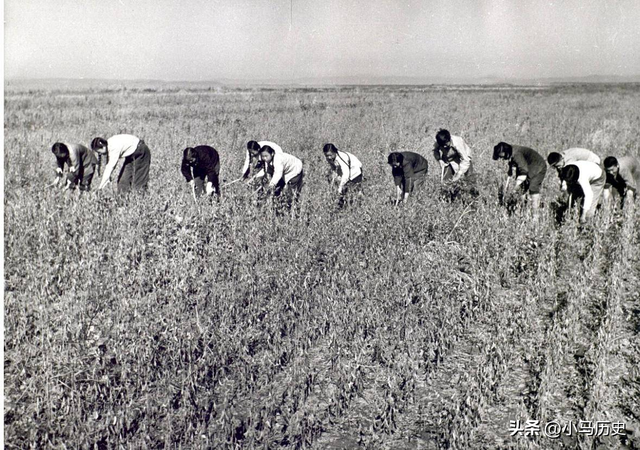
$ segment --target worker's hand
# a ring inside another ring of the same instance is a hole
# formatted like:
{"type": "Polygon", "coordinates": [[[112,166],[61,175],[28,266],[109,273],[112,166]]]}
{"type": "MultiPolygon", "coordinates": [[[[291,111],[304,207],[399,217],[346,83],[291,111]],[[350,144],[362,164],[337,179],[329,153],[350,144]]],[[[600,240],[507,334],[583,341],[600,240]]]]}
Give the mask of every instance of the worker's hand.
{"type": "Polygon", "coordinates": [[[627,190],[624,196],[623,205],[625,207],[630,207],[634,202],[634,192],[631,190],[627,190]]]}
{"type": "Polygon", "coordinates": [[[211,182],[208,182],[206,186],[206,194],[210,196],[215,191],[213,187],[211,182]]]}
{"type": "Polygon", "coordinates": [[[448,164],[446,162],[441,159],[440,158],[439,163],[442,171],[448,164]]]}

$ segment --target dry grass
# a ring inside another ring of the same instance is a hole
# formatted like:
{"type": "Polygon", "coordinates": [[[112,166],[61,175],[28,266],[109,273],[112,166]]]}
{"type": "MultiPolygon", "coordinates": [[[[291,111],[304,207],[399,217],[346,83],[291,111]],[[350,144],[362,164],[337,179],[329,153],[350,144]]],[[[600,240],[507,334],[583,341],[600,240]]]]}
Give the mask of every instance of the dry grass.
{"type": "MultiPolygon", "coordinates": [[[[634,87],[555,87],[547,90],[448,90],[400,88],[216,91],[196,90],[40,91],[6,93],[5,113],[5,328],[5,443],[8,448],[356,448],[617,448],[639,444],[640,257],[637,215],[604,217],[581,229],[572,220],[559,226],[548,206],[536,218],[518,209],[511,216],[496,200],[506,167],[490,160],[491,147],[500,140],[532,146],[544,154],[572,146],[589,147],[601,155],[638,154],[640,92],[634,87]],[[257,207],[238,184],[225,191],[222,204],[194,206],[178,167],[183,147],[206,143],[220,150],[223,178],[234,179],[240,170],[246,140],[270,139],[304,160],[307,176],[301,211],[294,218],[257,207]],[[150,194],[122,201],[110,191],[81,198],[57,197],[43,187],[52,177],[51,143],[60,140],[90,142],[91,137],[123,132],[141,135],[153,151],[150,194]],[[385,158],[391,148],[419,151],[429,159],[432,137],[440,126],[464,136],[474,149],[476,170],[481,173],[480,197],[475,202],[442,200],[434,169],[425,191],[410,206],[391,208],[393,189],[385,158]],[[359,156],[365,166],[366,197],[357,208],[336,211],[334,194],[326,189],[322,144],[329,141],[359,156]],[[626,438],[575,436],[557,440],[509,435],[509,420],[618,420],[637,430],[626,438]]],[[[543,193],[547,206],[557,196],[555,174],[550,172],[543,193]]]]}

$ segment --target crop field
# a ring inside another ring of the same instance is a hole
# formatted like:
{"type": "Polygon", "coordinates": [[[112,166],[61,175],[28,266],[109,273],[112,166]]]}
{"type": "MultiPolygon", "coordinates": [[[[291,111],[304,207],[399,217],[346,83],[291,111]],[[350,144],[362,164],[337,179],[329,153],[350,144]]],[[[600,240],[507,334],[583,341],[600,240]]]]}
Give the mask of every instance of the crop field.
{"type": "Polygon", "coordinates": [[[640,87],[635,85],[553,86],[545,88],[487,88],[388,87],[211,89],[186,86],[167,88],[6,89],[5,100],[5,448],[87,448],[434,449],[438,448],[583,449],[640,448],[640,228],[638,211],[599,213],[593,222],[580,227],[574,215],[559,224],[553,209],[560,192],[555,171],[548,170],[542,193],[543,208],[534,215],[526,208],[507,209],[497,201],[507,163],[491,161],[492,147],[500,141],[529,146],[544,154],[580,145],[601,155],[640,155],[640,87]],[[280,214],[268,205],[256,206],[252,193],[240,182],[223,189],[221,202],[195,201],[179,170],[184,147],[208,143],[220,151],[222,180],[231,181],[240,175],[247,140],[272,140],[304,161],[306,177],[300,208],[292,214],[280,214]],[[51,191],[55,163],[50,148],[56,140],[89,144],[93,137],[127,132],[143,138],[153,152],[149,193],[120,198],[112,186],[81,196],[51,191]],[[435,132],[444,126],[472,146],[480,196],[451,200],[431,151],[435,132]],[[365,168],[364,198],[347,208],[337,209],[334,188],[328,189],[322,145],[328,142],[359,157],[365,168]],[[386,158],[390,150],[414,150],[430,160],[429,179],[423,191],[405,206],[393,207],[394,186],[386,158]],[[566,428],[555,437],[546,426],[551,422],[566,428]]]}

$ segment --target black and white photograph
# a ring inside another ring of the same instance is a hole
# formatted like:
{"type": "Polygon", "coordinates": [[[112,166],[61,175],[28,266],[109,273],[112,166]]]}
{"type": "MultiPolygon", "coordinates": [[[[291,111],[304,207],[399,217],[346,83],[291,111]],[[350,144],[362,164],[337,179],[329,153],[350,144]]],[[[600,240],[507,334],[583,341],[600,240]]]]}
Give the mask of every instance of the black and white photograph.
{"type": "Polygon", "coordinates": [[[410,450],[459,449],[640,449],[640,89],[640,1],[626,0],[4,0],[3,303],[3,449],[323,449],[410,450]]]}

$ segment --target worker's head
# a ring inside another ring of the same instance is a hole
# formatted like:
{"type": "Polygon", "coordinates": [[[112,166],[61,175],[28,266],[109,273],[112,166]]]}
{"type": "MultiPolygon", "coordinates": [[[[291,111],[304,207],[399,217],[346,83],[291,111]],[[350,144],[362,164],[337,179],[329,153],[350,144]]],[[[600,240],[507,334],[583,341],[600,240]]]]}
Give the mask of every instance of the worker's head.
{"type": "Polygon", "coordinates": [[[401,167],[402,167],[404,158],[402,154],[398,152],[394,152],[388,155],[388,163],[393,169],[397,169],[401,167]]]}
{"type": "Polygon", "coordinates": [[[580,174],[579,168],[575,164],[570,164],[564,166],[560,172],[560,179],[565,182],[569,185],[576,184],[578,181],[580,174]]]}
{"type": "Polygon", "coordinates": [[[549,165],[554,167],[557,169],[562,169],[565,165],[565,161],[563,155],[557,152],[552,152],[547,156],[547,161],[549,165]]]}
{"type": "Polygon", "coordinates": [[[259,156],[261,149],[261,148],[258,142],[252,140],[247,143],[247,149],[251,156],[252,157],[254,158],[259,156]]]}
{"type": "Polygon", "coordinates": [[[493,160],[503,159],[507,160],[511,158],[513,150],[512,146],[509,143],[501,142],[495,146],[493,152],[493,160]]]}
{"type": "Polygon", "coordinates": [[[275,153],[274,149],[267,145],[266,145],[261,148],[260,153],[260,157],[262,161],[266,164],[267,164],[271,163],[274,157],[275,153]]]}
{"type": "Polygon", "coordinates": [[[186,163],[188,165],[192,167],[196,165],[198,160],[197,155],[194,148],[190,147],[186,147],[183,153],[183,159],[186,163]]]}
{"type": "Polygon", "coordinates": [[[57,159],[62,160],[66,160],[69,156],[69,151],[68,147],[64,144],[58,142],[53,145],[51,150],[57,159]]]}
{"type": "Polygon", "coordinates": [[[619,171],[619,164],[617,158],[613,156],[606,157],[603,163],[606,173],[613,176],[617,176],[619,171]]]}
{"type": "Polygon", "coordinates": [[[100,154],[106,154],[108,151],[108,144],[106,140],[102,138],[98,137],[97,137],[92,140],[91,145],[91,149],[96,152],[100,154]]]}
{"type": "Polygon", "coordinates": [[[451,136],[449,131],[445,129],[441,129],[437,132],[436,137],[436,141],[439,147],[443,149],[447,149],[450,148],[451,144],[451,136]]]}
{"type": "Polygon", "coordinates": [[[328,143],[324,145],[323,150],[324,155],[327,161],[331,164],[333,164],[336,158],[338,151],[338,149],[332,143],[328,143]]]}

